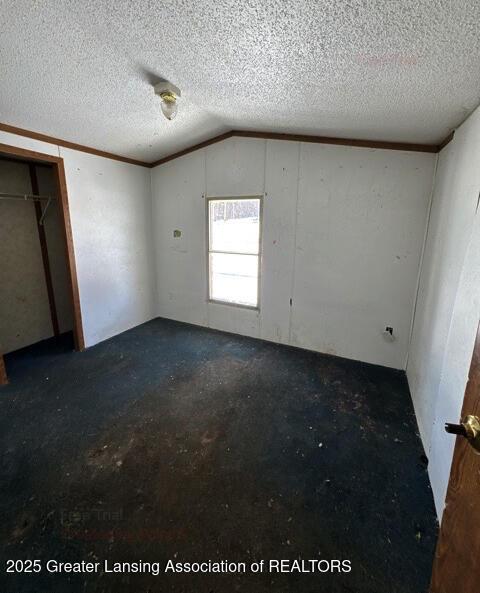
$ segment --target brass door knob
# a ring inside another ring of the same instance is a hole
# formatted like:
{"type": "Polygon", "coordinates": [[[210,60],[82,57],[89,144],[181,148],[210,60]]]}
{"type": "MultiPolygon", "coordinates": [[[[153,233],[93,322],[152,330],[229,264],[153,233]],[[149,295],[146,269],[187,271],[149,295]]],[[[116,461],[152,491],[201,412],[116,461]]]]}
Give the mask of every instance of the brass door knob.
{"type": "Polygon", "coordinates": [[[465,437],[476,451],[480,452],[480,417],[472,415],[468,415],[458,424],[446,423],[445,428],[446,432],[465,437]]]}

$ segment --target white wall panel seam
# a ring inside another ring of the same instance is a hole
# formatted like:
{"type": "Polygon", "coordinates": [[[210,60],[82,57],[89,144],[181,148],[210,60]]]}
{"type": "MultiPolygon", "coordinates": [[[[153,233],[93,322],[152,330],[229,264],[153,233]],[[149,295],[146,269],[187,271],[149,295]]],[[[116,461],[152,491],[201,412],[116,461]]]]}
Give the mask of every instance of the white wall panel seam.
{"type": "Polygon", "coordinates": [[[292,312],[294,304],[295,278],[296,263],[297,243],[298,212],[299,206],[300,181],[301,177],[300,172],[302,145],[303,145],[300,141],[298,144],[297,167],[297,176],[295,213],[294,224],[293,251],[293,257],[292,274],[289,307],[289,323],[288,340],[291,345],[292,319],[292,312]]]}

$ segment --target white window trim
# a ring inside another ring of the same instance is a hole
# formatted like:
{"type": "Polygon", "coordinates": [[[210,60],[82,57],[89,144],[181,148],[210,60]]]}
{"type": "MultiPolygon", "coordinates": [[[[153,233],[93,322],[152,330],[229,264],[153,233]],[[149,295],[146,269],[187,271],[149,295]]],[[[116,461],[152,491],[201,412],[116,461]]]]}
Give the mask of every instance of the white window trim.
{"type": "Polygon", "coordinates": [[[258,195],[206,196],[205,200],[206,208],[206,257],[207,299],[208,303],[245,309],[256,311],[260,312],[261,292],[261,278],[263,242],[263,204],[264,194],[258,195]],[[242,253],[218,250],[210,251],[210,201],[227,201],[250,200],[254,199],[259,200],[259,242],[258,253],[242,253]],[[235,255],[248,255],[257,256],[258,273],[257,276],[257,305],[250,305],[210,298],[211,282],[210,253],[221,253],[235,255]]]}

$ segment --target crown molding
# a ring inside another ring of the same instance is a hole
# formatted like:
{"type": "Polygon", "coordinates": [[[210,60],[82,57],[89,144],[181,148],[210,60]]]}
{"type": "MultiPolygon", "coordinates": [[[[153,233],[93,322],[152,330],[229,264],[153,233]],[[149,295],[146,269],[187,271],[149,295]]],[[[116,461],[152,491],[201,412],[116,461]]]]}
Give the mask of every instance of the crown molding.
{"type": "Polygon", "coordinates": [[[391,141],[369,140],[321,136],[297,134],[277,133],[235,130],[231,132],[233,136],[253,138],[257,138],[292,141],[307,143],[314,143],[334,145],[356,147],[421,152],[436,153],[438,150],[438,145],[395,142],[391,141]]]}
{"type": "Polygon", "coordinates": [[[423,144],[373,140],[352,139],[332,137],[296,134],[278,133],[257,131],[235,130],[230,131],[184,149],[153,162],[150,166],[155,167],[205,147],[232,137],[238,137],[290,141],[356,147],[430,153],[438,153],[453,137],[453,131],[441,144],[423,144]]]}
{"type": "Polygon", "coordinates": [[[454,137],[455,131],[452,131],[438,146],[438,152],[439,152],[448,144],[452,141],[454,137]]]}
{"type": "Polygon", "coordinates": [[[0,123],[0,130],[52,144],[102,157],[148,168],[153,168],[190,153],[227,139],[233,137],[251,138],[290,141],[331,145],[390,150],[431,153],[438,153],[453,139],[454,132],[450,133],[440,144],[425,144],[344,138],[310,135],[240,130],[231,130],[151,162],[137,160],[57,138],[40,133],[2,123],[0,123]]]}
{"type": "Polygon", "coordinates": [[[235,135],[234,131],[230,131],[213,137],[200,143],[191,146],[157,160],[151,163],[149,167],[155,167],[195,151],[201,149],[229,138],[235,135]]]}
{"type": "Polygon", "coordinates": [[[151,167],[150,163],[126,157],[112,153],[100,150],[87,146],[71,142],[44,134],[28,130],[0,122],[0,130],[17,135],[26,137],[52,144],[98,156],[107,158],[130,164],[146,167],[151,167]]]}

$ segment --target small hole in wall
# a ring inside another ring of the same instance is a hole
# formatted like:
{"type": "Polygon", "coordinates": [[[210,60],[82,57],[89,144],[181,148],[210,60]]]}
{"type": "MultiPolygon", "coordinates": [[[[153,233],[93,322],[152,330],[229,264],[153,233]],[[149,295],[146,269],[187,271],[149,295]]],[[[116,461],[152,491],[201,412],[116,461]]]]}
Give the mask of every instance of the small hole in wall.
{"type": "Polygon", "coordinates": [[[173,236],[174,238],[178,238],[181,237],[181,231],[177,229],[176,228],[173,232],[173,236]]]}

